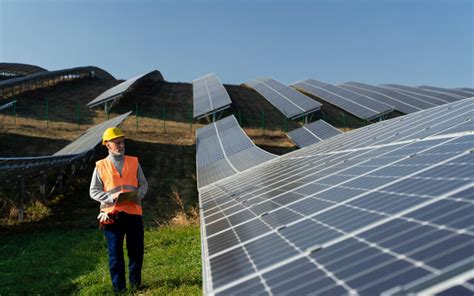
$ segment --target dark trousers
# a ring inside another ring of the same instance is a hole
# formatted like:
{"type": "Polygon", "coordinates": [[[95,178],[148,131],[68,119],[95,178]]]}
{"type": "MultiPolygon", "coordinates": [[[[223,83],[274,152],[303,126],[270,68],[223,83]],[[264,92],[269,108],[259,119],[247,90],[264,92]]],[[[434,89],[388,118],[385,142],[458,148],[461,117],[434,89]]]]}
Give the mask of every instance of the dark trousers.
{"type": "Polygon", "coordinates": [[[113,224],[105,225],[104,232],[108,244],[109,264],[110,273],[113,286],[116,292],[122,291],[126,288],[125,271],[125,267],[123,251],[123,242],[125,236],[129,261],[129,280],[132,287],[140,286],[141,282],[141,271],[143,262],[144,246],[144,233],[142,216],[128,214],[123,212],[119,212],[118,217],[113,224]]]}

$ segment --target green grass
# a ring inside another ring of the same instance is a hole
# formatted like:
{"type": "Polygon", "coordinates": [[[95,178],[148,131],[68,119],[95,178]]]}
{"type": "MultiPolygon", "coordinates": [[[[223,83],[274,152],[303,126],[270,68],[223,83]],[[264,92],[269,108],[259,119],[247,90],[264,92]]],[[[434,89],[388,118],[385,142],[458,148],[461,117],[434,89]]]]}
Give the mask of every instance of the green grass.
{"type": "MultiPolygon", "coordinates": [[[[99,229],[90,229],[58,230],[44,230],[4,235],[0,242],[0,295],[17,295],[32,294],[36,295],[65,294],[84,295],[113,294],[108,268],[106,241],[99,229]]],[[[142,273],[144,288],[137,293],[149,295],[202,295],[200,241],[198,225],[190,227],[167,227],[147,229],[145,233],[145,255],[142,273]]]]}

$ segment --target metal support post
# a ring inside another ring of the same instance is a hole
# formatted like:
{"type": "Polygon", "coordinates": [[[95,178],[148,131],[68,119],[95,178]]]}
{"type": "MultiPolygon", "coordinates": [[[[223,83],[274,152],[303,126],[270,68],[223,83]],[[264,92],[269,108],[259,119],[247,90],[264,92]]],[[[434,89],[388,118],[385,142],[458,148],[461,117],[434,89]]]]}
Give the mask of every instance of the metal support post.
{"type": "Polygon", "coordinates": [[[63,194],[64,185],[63,182],[63,173],[62,170],[59,174],[58,179],[58,189],[60,194],[63,194]]]}
{"type": "Polygon", "coordinates": [[[42,180],[40,184],[40,192],[43,196],[44,199],[46,199],[46,186],[47,180],[46,173],[45,175],[43,171],[42,176],[42,180]]]}
{"type": "Polygon", "coordinates": [[[47,96],[45,99],[45,113],[46,127],[49,128],[49,104],[47,96]]]}
{"type": "Polygon", "coordinates": [[[138,109],[138,104],[136,104],[136,130],[138,133],[138,116],[139,118],[138,109]]]}
{"type": "Polygon", "coordinates": [[[165,108],[164,106],[162,110],[163,124],[163,133],[166,133],[166,113],[165,108]]]}
{"type": "Polygon", "coordinates": [[[25,183],[24,176],[21,176],[20,179],[20,185],[19,201],[18,218],[19,222],[22,222],[24,219],[24,199],[25,187],[25,183]]]}

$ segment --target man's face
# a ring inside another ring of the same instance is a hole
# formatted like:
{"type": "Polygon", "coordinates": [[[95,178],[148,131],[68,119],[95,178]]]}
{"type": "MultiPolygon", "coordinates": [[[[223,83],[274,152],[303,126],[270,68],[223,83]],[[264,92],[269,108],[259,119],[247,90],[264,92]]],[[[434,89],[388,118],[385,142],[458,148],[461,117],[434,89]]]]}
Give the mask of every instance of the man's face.
{"type": "Polygon", "coordinates": [[[125,150],[125,146],[124,137],[119,137],[106,142],[106,146],[111,153],[115,155],[124,155],[125,150]]]}

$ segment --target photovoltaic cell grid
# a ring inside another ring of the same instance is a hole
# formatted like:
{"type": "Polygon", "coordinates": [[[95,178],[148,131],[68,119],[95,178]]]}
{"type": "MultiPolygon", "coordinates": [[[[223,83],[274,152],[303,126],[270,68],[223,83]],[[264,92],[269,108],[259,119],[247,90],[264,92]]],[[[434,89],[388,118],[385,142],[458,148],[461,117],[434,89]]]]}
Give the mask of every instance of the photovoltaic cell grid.
{"type": "Polygon", "coordinates": [[[66,69],[50,71],[46,71],[38,72],[25,76],[15,78],[2,81],[0,81],[0,88],[2,88],[19,84],[26,83],[37,80],[48,79],[46,78],[62,75],[77,75],[85,73],[93,73],[97,77],[105,79],[115,79],[111,74],[104,70],[100,68],[92,66],[87,66],[83,67],[78,67],[66,69]]]}
{"type": "Polygon", "coordinates": [[[463,98],[468,98],[472,96],[473,95],[469,93],[461,90],[452,89],[448,89],[439,87],[427,86],[419,86],[418,88],[432,91],[442,93],[448,94],[455,95],[462,99],[463,98]]]}
{"type": "MultiPolygon", "coordinates": [[[[200,190],[201,230],[205,294],[217,295],[240,294],[285,294],[302,295],[310,293],[332,295],[353,294],[376,295],[395,288],[406,286],[426,277],[440,276],[428,286],[453,283],[457,274],[447,273],[453,266],[467,260],[472,269],[474,241],[474,160],[473,156],[474,138],[473,109],[474,99],[471,98],[385,121],[352,131],[280,157],[249,170],[212,184],[200,190]]],[[[462,285],[472,290],[472,286],[462,285]]]]}
{"type": "Polygon", "coordinates": [[[244,83],[253,88],[289,119],[294,119],[316,111],[320,109],[321,104],[304,95],[290,87],[270,78],[257,78],[257,79],[244,83]]]}
{"type": "Polygon", "coordinates": [[[393,111],[393,107],[363,95],[336,86],[312,79],[301,81],[293,84],[294,87],[305,92],[313,95],[331,104],[340,108],[353,115],[362,119],[369,120],[375,119],[393,111]]]}
{"type": "Polygon", "coordinates": [[[373,98],[373,93],[396,101],[399,103],[392,102],[391,106],[392,105],[399,111],[407,114],[426,109],[431,108],[437,105],[409,95],[405,94],[401,92],[377,86],[375,86],[358,82],[348,82],[344,84],[345,87],[350,87],[354,91],[368,91],[373,98]]]}
{"type": "Polygon", "coordinates": [[[47,70],[41,67],[33,65],[17,63],[0,63],[0,76],[6,75],[7,76],[13,75],[18,76],[28,75],[41,72],[47,72],[47,70]]]}
{"type": "Polygon", "coordinates": [[[395,84],[384,84],[380,86],[396,90],[412,95],[418,96],[425,99],[425,100],[429,100],[438,105],[456,101],[463,98],[454,95],[439,93],[431,91],[418,88],[401,85],[395,84]]]}
{"type": "Polygon", "coordinates": [[[107,90],[88,103],[87,106],[91,108],[105,103],[120,97],[134,85],[138,81],[143,78],[149,77],[154,75],[158,77],[158,80],[162,81],[164,80],[162,75],[159,71],[155,70],[148,73],[145,73],[136,77],[127,80],[107,90]]]}
{"type": "Polygon", "coordinates": [[[341,131],[329,124],[323,120],[319,120],[294,130],[287,133],[288,136],[298,147],[303,148],[342,133],[341,131]]]}
{"type": "Polygon", "coordinates": [[[117,126],[132,112],[128,112],[114,118],[92,127],[85,133],[76,140],[71,143],[51,156],[31,157],[0,158],[0,179],[16,174],[22,173],[26,170],[33,171],[60,165],[81,158],[96,147],[100,142],[101,144],[102,135],[106,128],[117,126]]]}
{"type": "Polygon", "coordinates": [[[460,88],[458,89],[469,93],[472,95],[474,95],[474,89],[472,88],[460,88]]]}
{"type": "Polygon", "coordinates": [[[230,98],[226,90],[215,74],[212,73],[205,76],[199,78],[193,81],[193,118],[199,118],[212,113],[228,108],[231,103],[230,98]]]}
{"type": "Polygon", "coordinates": [[[102,143],[102,136],[105,130],[110,127],[115,127],[121,124],[133,111],[129,111],[112,119],[106,121],[90,128],[82,135],[77,139],[54,154],[55,155],[64,155],[79,154],[90,151],[95,148],[98,144],[102,143]]]}
{"type": "Polygon", "coordinates": [[[237,119],[232,115],[196,130],[196,160],[198,189],[202,187],[272,159],[276,156],[255,146],[238,124],[237,119]]]}
{"type": "Polygon", "coordinates": [[[389,95],[380,92],[373,89],[364,88],[361,83],[353,82],[349,82],[347,83],[337,85],[337,86],[347,90],[355,92],[361,95],[363,95],[384,103],[388,105],[393,106],[394,110],[396,110],[402,113],[407,114],[423,110],[424,108],[420,107],[415,104],[413,105],[407,102],[395,94],[389,95]]]}
{"type": "Polygon", "coordinates": [[[13,107],[13,106],[17,101],[18,100],[14,100],[12,101],[2,105],[0,105],[0,111],[1,111],[8,108],[13,107]]]}

